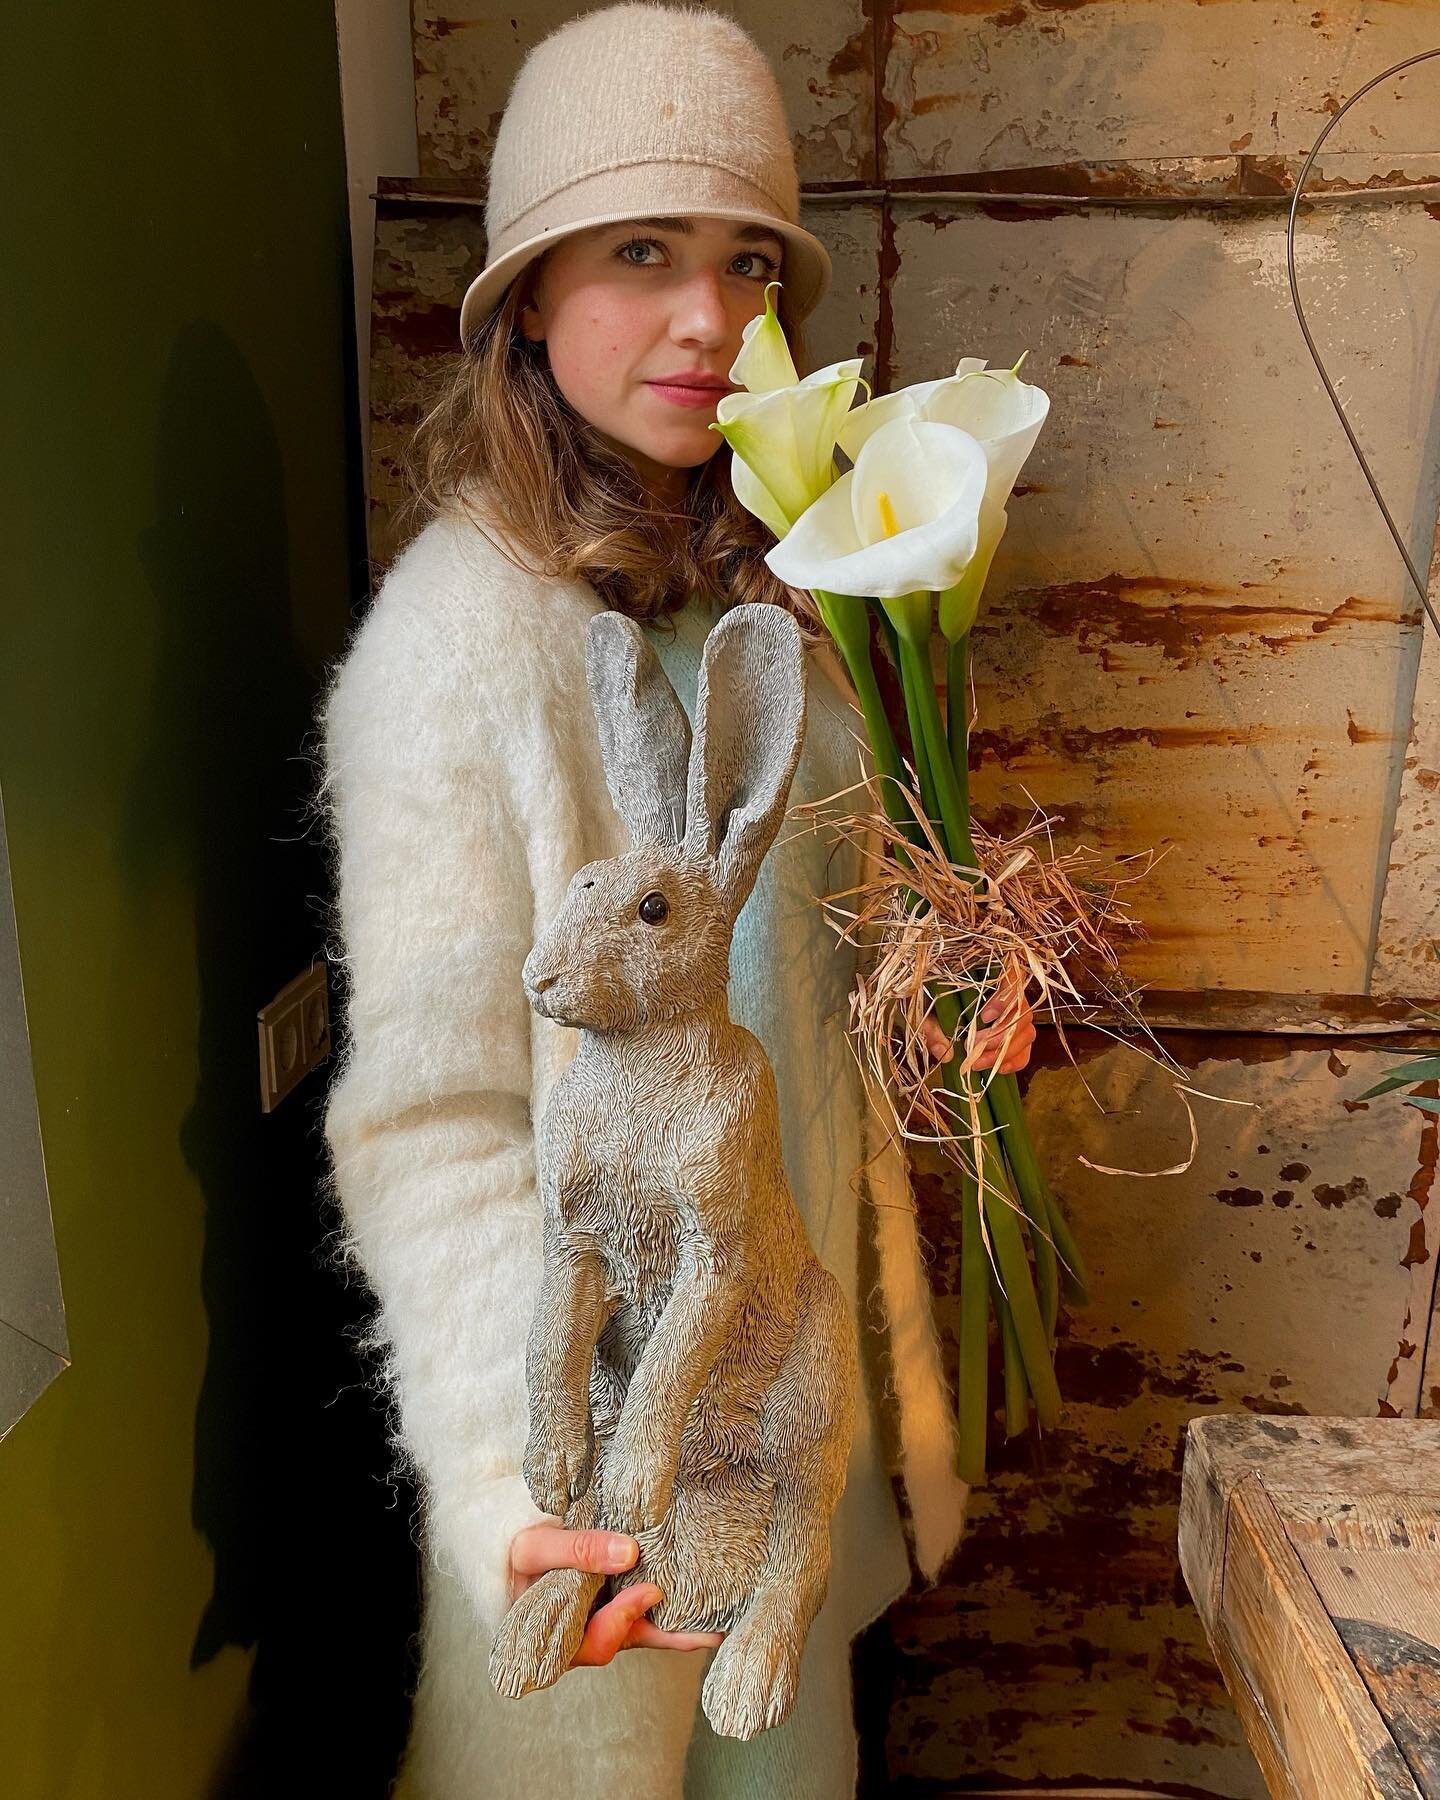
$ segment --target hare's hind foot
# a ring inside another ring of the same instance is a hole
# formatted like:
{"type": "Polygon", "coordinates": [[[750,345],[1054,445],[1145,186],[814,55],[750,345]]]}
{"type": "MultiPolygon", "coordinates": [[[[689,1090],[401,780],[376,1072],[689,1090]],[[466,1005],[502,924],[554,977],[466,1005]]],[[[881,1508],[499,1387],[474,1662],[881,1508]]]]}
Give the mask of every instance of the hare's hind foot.
{"type": "Polygon", "coordinates": [[[594,1596],[603,1578],[568,1569],[548,1570],[518,1596],[499,1627],[489,1661],[490,1678],[499,1693],[512,1699],[553,1684],[572,1662],[582,1640],[594,1596]]]}
{"type": "Polygon", "coordinates": [[[752,1607],[717,1649],[702,1690],[702,1706],[715,1733],[744,1740],[784,1722],[792,1711],[798,1688],[801,1652],[792,1620],[786,1619],[778,1608],[752,1607]]]}
{"type": "Polygon", "coordinates": [[[717,1734],[745,1739],[780,1724],[790,1715],[797,1694],[803,1646],[827,1590],[830,1560],[830,1522],[841,1493],[853,1431],[858,1369],[853,1322],[840,1285],[817,1263],[800,1325],[780,1379],[770,1391],[761,1417],[766,1446],[776,1471],[766,1537],[765,1563],[747,1607],[715,1655],[701,1695],[705,1713],[717,1734]]]}
{"type": "MultiPolygon", "coordinates": [[[[547,1570],[517,1596],[498,1628],[489,1660],[489,1673],[497,1692],[511,1699],[550,1686],[570,1667],[583,1639],[592,1604],[605,1579],[604,1575],[566,1568],[547,1570]]],[[[568,1529],[587,1529],[595,1523],[594,1494],[586,1494],[571,1507],[564,1521],[568,1529]]]]}
{"type": "Polygon", "coordinates": [[[803,1646],[827,1587],[829,1517],[834,1504],[833,1485],[803,1480],[776,1485],[768,1532],[766,1568],[737,1624],[717,1650],[702,1692],[703,1710],[717,1734],[745,1739],[783,1722],[791,1712],[797,1692],[803,1646]]]}

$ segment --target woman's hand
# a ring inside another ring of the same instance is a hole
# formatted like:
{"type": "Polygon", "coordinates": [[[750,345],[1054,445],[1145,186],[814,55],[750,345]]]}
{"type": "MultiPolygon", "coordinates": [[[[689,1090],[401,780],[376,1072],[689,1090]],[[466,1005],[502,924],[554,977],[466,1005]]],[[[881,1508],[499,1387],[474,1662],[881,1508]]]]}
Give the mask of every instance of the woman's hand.
{"type": "MultiPolygon", "coordinates": [[[[518,1531],[511,1543],[511,1590],[512,1600],[545,1571],[557,1568],[572,1568],[595,1573],[618,1573],[633,1566],[640,1551],[635,1537],[603,1530],[572,1531],[555,1524],[537,1523],[518,1531]]],[[[651,1583],[639,1583],[625,1589],[592,1615],[571,1667],[607,1665],[620,1650],[639,1647],[690,1650],[714,1647],[723,1640],[723,1632],[664,1632],[643,1615],[663,1598],[661,1589],[651,1583]]]]}
{"type": "MultiPolygon", "coordinates": [[[[981,1009],[980,1020],[990,1028],[977,1031],[973,1051],[961,1069],[970,1070],[995,1066],[1000,1074],[1013,1074],[1024,1068],[1030,1059],[1036,1035],[1032,1009],[1024,994],[1024,980],[1008,970],[994,993],[981,1009]]],[[[948,1062],[954,1053],[953,1046],[932,1016],[925,1020],[922,1028],[927,1049],[938,1062],[948,1062]]]]}

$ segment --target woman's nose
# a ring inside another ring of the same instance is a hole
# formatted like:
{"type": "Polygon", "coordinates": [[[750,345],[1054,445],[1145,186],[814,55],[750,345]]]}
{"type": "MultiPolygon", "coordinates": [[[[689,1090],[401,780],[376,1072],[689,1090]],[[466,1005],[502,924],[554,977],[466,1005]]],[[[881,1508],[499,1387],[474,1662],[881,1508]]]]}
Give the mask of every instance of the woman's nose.
{"type": "Polygon", "coordinates": [[[713,344],[723,341],[729,332],[730,324],[728,311],[721,287],[721,277],[714,271],[703,271],[695,275],[685,286],[682,297],[678,299],[671,334],[680,342],[705,342],[713,344]]]}

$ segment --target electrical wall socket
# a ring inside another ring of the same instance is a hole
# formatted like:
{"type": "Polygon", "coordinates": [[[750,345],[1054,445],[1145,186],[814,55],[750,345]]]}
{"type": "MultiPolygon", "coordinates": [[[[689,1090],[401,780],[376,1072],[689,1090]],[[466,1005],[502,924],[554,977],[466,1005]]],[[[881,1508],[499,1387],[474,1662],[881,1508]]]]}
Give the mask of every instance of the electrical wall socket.
{"type": "Polygon", "coordinates": [[[321,959],[289,983],[258,1014],[261,1100],[262,1112],[270,1113],[310,1070],[322,1063],[330,1052],[330,1025],[328,1009],[327,963],[321,959]]]}

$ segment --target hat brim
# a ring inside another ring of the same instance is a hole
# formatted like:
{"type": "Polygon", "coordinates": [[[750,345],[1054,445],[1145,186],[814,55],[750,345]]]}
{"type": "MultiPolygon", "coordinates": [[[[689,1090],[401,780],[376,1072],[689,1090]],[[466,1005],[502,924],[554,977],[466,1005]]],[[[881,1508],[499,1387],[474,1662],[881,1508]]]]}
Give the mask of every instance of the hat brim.
{"type": "MultiPolygon", "coordinates": [[[[789,310],[797,321],[804,319],[827,293],[834,273],[830,257],[822,241],[804,229],[762,210],[698,205],[684,207],[685,215],[718,218],[766,225],[786,242],[781,275],[789,310]]],[[[480,329],[499,302],[510,283],[532,262],[559,241],[579,231],[640,217],[634,207],[611,213],[604,213],[546,230],[517,245],[483,269],[466,290],[461,306],[459,330],[462,346],[471,348],[480,329]]]]}

